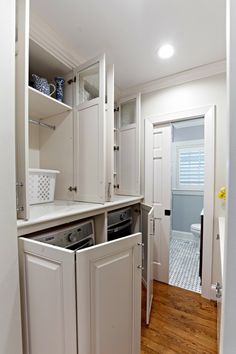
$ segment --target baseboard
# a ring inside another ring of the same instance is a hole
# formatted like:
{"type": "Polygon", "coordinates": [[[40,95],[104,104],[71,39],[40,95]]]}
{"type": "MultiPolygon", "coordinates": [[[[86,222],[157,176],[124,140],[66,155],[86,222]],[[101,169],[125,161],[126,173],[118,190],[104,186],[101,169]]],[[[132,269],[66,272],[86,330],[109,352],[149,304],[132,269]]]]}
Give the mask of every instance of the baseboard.
{"type": "Polygon", "coordinates": [[[194,236],[191,232],[186,232],[174,230],[172,230],[172,237],[173,239],[186,240],[196,241],[195,237],[194,236]]]}

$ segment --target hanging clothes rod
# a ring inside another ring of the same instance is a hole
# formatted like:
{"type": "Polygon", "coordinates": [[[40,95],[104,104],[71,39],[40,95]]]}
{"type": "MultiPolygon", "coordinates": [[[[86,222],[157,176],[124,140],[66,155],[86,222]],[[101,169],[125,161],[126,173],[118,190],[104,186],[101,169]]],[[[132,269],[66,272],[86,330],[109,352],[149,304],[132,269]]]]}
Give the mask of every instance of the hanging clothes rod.
{"type": "Polygon", "coordinates": [[[48,128],[52,130],[56,130],[56,126],[55,125],[51,125],[44,123],[40,122],[42,121],[38,121],[30,119],[29,118],[29,122],[33,124],[38,125],[43,127],[48,128]]]}

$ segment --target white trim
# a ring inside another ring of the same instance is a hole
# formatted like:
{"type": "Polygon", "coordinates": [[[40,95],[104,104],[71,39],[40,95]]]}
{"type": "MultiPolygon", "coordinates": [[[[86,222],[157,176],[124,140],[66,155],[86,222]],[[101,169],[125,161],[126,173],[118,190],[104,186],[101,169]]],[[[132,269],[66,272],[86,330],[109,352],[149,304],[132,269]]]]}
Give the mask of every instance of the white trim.
{"type": "Polygon", "coordinates": [[[43,20],[31,12],[30,17],[30,38],[39,45],[71,69],[78,66],[87,60],[81,56],[71,48],[68,47],[68,46],[49,25],[42,21],[43,20]]]}
{"type": "Polygon", "coordinates": [[[195,196],[202,196],[204,195],[204,191],[202,190],[192,190],[176,189],[172,189],[172,194],[174,195],[178,195],[195,196]]]}
{"type": "Polygon", "coordinates": [[[147,117],[145,121],[145,200],[146,203],[152,203],[153,188],[153,184],[150,180],[150,176],[153,176],[152,157],[152,151],[153,147],[152,134],[154,125],[162,124],[201,117],[204,117],[205,129],[204,139],[205,153],[205,175],[204,198],[204,232],[205,236],[203,240],[203,262],[202,285],[202,296],[209,299],[211,298],[211,287],[212,265],[213,241],[214,211],[214,202],[215,192],[214,188],[215,182],[215,105],[209,105],[207,106],[193,108],[185,111],[169,113],[164,115],[147,117]]]}
{"type": "Polygon", "coordinates": [[[151,93],[151,92],[174,86],[179,85],[196,80],[224,73],[226,72],[226,64],[225,60],[224,60],[204,65],[172,75],[159,79],[155,80],[128,88],[121,91],[122,97],[127,97],[125,96],[131,95],[137,92],[144,94],[151,93]]]}

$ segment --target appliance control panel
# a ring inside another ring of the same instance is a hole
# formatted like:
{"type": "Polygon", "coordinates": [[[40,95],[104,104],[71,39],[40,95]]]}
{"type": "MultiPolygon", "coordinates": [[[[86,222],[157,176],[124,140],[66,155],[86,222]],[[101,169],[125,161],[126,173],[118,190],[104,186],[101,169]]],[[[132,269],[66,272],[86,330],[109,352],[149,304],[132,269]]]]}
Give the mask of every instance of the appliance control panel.
{"type": "Polygon", "coordinates": [[[109,212],[108,215],[108,227],[118,224],[127,220],[132,220],[132,212],[130,207],[122,209],[121,209],[109,212]]]}
{"type": "Polygon", "coordinates": [[[92,219],[83,223],[79,223],[73,226],[67,227],[63,227],[59,228],[56,230],[46,232],[36,236],[32,237],[32,239],[42,242],[57,246],[66,248],[71,245],[89,237],[92,237],[94,240],[94,222],[92,219]]]}

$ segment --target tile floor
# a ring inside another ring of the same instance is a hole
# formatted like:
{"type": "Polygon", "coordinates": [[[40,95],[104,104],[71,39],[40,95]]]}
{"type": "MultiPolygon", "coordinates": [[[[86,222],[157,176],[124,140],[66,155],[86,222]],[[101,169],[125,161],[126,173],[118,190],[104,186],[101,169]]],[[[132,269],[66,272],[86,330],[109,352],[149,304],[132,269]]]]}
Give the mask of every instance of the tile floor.
{"type": "Polygon", "coordinates": [[[198,275],[199,271],[199,246],[197,242],[193,241],[189,241],[171,238],[170,245],[170,257],[169,284],[188,290],[196,292],[201,293],[200,279],[198,275]]]}

